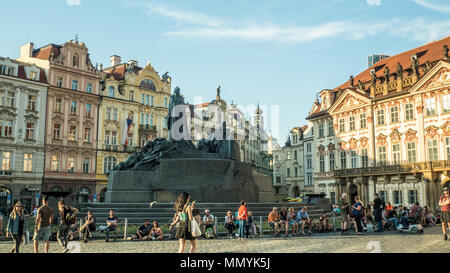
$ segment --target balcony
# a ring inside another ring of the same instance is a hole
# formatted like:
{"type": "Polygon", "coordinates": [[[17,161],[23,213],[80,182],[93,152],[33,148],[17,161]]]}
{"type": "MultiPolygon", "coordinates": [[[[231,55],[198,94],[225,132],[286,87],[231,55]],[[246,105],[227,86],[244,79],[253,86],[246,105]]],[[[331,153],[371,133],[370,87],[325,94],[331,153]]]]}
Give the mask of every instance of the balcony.
{"type": "Polygon", "coordinates": [[[119,151],[119,146],[117,145],[103,145],[105,146],[105,150],[108,151],[119,151]]]}
{"type": "Polygon", "coordinates": [[[156,130],[156,125],[139,125],[139,131],[156,131],[157,129],[156,130]]]}
{"type": "Polygon", "coordinates": [[[13,172],[12,170],[0,170],[0,177],[7,177],[12,176],[13,172]]]}

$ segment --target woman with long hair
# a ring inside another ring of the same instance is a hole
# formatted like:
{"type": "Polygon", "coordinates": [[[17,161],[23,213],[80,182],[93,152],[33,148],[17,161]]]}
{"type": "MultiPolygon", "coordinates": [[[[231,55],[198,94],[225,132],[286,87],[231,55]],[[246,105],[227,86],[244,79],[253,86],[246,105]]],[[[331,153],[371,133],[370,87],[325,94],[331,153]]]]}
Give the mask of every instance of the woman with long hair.
{"type": "Polygon", "coordinates": [[[15,205],[13,210],[9,216],[9,218],[6,237],[7,237],[11,234],[12,237],[15,243],[15,245],[11,251],[9,252],[14,253],[14,252],[19,253],[19,249],[24,232],[27,230],[27,223],[26,218],[24,212],[24,208],[19,200],[15,205]]]}
{"type": "Polygon", "coordinates": [[[356,224],[357,232],[358,235],[362,235],[362,230],[361,217],[363,213],[363,205],[361,201],[359,196],[356,196],[354,202],[355,200],[355,204],[353,206],[353,215],[355,219],[356,224]]]}
{"type": "Polygon", "coordinates": [[[191,232],[191,222],[194,218],[193,211],[195,207],[195,201],[193,201],[191,205],[189,205],[190,197],[189,193],[183,192],[178,197],[174,205],[174,208],[176,212],[175,220],[171,224],[171,226],[177,226],[177,231],[175,237],[179,239],[179,249],[178,253],[183,253],[186,245],[186,240],[190,241],[191,246],[189,252],[194,253],[196,249],[196,241],[191,232]]]}

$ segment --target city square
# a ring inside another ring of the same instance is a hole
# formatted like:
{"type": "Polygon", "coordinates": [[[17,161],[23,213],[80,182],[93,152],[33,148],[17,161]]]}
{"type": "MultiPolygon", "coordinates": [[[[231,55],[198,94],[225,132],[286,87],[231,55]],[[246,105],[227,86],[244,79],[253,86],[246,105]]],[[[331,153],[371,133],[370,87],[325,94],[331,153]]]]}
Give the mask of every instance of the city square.
{"type": "Polygon", "coordinates": [[[279,0],[281,2],[240,0],[190,3],[156,0],[111,1],[65,0],[25,3],[20,1],[0,4],[9,23],[20,13],[23,23],[41,28],[41,32],[15,24],[0,30],[4,42],[0,44],[0,253],[50,253],[290,253],[450,253],[450,126],[450,5],[434,0],[329,0],[321,2],[279,0]]]}

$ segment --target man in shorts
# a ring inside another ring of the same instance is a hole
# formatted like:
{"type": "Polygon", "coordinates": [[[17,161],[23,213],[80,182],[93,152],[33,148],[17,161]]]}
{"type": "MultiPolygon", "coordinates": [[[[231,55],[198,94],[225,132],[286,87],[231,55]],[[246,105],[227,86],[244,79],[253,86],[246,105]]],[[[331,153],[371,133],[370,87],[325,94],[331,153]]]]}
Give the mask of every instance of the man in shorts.
{"type": "Polygon", "coordinates": [[[347,227],[349,211],[349,203],[347,200],[347,195],[346,193],[342,193],[342,197],[339,199],[338,206],[340,210],[341,218],[341,235],[346,235],[348,234],[347,227]]]}
{"type": "Polygon", "coordinates": [[[447,225],[450,229],[450,198],[449,189],[448,187],[444,187],[443,191],[444,195],[440,197],[439,206],[441,206],[441,216],[442,228],[444,235],[444,240],[448,240],[447,233],[447,225]]]}
{"type": "Polygon", "coordinates": [[[273,207],[273,210],[269,213],[268,218],[268,222],[270,226],[273,230],[274,232],[274,236],[278,236],[280,231],[280,219],[279,215],[277,211],[277,207],[273,207]]]}
{"type": "Polygon", "coordinates": [[[207,209],[205,210],[205,214],[203,217],[203,223],[202,227],[203,229],[202,231],[203,237],[206,237],[206,231],[208,228],[212,228],[214,233],[214,237],[216,237],[216,229],[215,222],[214,224],[215,219],[214,215],[210,213],[211,212],[207,209]]]}
{"type": "Polygon", "coordinates": [[[34,244],[34,252],[38,254],[39,241],[44,241],[44,245],[45,253],[48,253],[49,249],[49,240],[51,233],[51,224],[53,220],[54,216],[53,209],[48,206],[48,197],[43,195],[42,202],[42,206],[37,209],[37,217],[35,223],[35,230],[33,238],[34,244]]]}

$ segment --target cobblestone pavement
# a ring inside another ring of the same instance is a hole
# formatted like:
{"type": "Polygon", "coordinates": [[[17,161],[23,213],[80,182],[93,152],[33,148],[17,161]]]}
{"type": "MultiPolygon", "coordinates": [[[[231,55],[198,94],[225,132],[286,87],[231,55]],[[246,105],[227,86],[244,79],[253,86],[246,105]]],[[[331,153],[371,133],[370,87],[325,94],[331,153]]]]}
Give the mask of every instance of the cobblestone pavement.
{"type": "MultiPolygon", "coordinates": [[[[215,253],[239,253],[243,252],[256,253],[260,252],[279,253],[367,253],[371,252],[394,253],[450,253],[450,241],[443,241],[441,227],[426,228],[424,234],[402,234],[397,232],[371,233],[360,236],[356,235],[342,236],[338,233],[316,234],[303,237],[273,238],[269,237],[248,239],[240,241],[235,239],[198,240],[198,252],[215,253]]],[[[119,240],[115,242],[105,243],[102,239],[86,243],[71,242],[71,252],[92,253],[150,253],[154,252],[171,253],[178,251],[178,241],[174,240],[159,242],[149,241],[143,242],[119,240]]],[[[0,253],[7,253],[14,245],[10,242],[0,242],[0,253]]],[[[50,249],[51,254],[61,252],[59,245],[55,242],[51,242],[50,249]]],[[[34,250],[31,243],[21,247],[21,252],[30,253],[34,250]]],[[[39,249],[43,250],[42,242],[39,249]]],[[[189,247],[189,243],[187,243],[186,251],[189,247]]]]}

